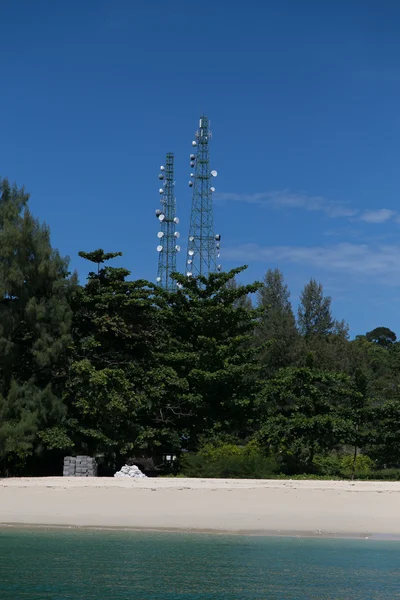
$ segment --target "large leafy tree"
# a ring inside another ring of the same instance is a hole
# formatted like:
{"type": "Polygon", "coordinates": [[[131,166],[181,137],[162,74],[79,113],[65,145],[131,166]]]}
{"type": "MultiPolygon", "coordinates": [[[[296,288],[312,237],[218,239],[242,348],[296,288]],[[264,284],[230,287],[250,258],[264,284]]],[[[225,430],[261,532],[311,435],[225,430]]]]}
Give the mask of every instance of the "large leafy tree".
{"type": "Polygon", "coordinates": [[[70,419],[69,424],[77,448],[92,452],[126,456],[132,453],[152,453],[155,447],[170,439],[171,432],[159,417],[157,409],[163,394],[163,387],[168,384],[173,388],[172,377],[161,379],[158,347],[166,342],[165,333],[161,328],[160,311],[154,302],[156,287],[144,280],[128,281],[129,271],[104,264],[122,253],[106,253],[100,249],[90,253],[80,252],[80,256],[97,265],[96,271],[89,272],[87,284],[75,295],[73,333],[74,341],[67,387],[67,398],[70,419]]]}
{"type": "Polygon", "coordinates": [[[387,327],[378,327],[373,330],[366,333],[366,339],[370,342],[372,342],[386,348],[390,348],[396,342],[397,338],[396,334],[387,327]]]}
{"type": "Polygon", "coordinates": [[[334,374],[308,368],[294,368],[290,367],[279,371],[274,378],[268,381],[258,399],[258,405],[261,425],[259,435],[264,445],[281,458],[284,468],[289,470],[303,472],[312,469],[313,458],[318,454],[324,454],[337,448],[347,440],[351,426],[345,408],[356,404],[359,394],[350,377],[344,374],[334,374]]]}
{"type": "Polygon", "coordinates": [[[3,470],[12,471],[17,463],[23,468],[27,457],[44,446],[62,447],[69,442],[59,433],[56,425],[62,420],[65,410],[61,399],[66,367],[66,351],[71,341],[71,330],[72,313],[69,300],[76,282],[75,277],[69,277],[68,259],[64,259],[51,246],[49,228],[33,217],[28,208],[28,193],[4,179],[0,181],[0,458],[3,470]]]}

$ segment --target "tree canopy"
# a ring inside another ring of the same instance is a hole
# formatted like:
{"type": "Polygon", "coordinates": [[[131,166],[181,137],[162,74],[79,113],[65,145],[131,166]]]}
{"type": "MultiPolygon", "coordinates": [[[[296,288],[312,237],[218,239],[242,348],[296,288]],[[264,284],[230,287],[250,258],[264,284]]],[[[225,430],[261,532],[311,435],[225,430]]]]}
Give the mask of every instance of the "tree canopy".
{"type": "Polygon", "coordinates": [[[178,286],[172,293],[149,281],[134,279],[128,269],[120,266],[122,253],[98,249],[79,252],[88,264],[87,280],[80,283],[69,270],[69,260],[52,247],[49,227],[31,215],[26,191],[2,179],[0,189],[0,475],[60,473],[64,454],[91,454],[115,466],[136,456],[162,466],[163,454],[177,456],[175,471],[205,476],[272,476],[278,473],[356,477],[400,475],[400,344],[395,333],[383,325],[350,340],[347,323],[334,317],[331,298],[324,293],[323,285],[312,278],[303,288],[298,307],[292,305],[288,286],[280,269],[269,268],[261,282],[241,284],[246,266],[196,279],[173,273],[178,286]]]}

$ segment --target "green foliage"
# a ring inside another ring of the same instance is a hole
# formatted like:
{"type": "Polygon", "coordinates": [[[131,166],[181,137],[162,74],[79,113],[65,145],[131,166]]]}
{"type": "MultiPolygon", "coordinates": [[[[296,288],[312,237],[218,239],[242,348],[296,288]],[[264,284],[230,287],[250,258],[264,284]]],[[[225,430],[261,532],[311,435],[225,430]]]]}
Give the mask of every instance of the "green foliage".
{"type": "Polygon", "coordinates": [[[340,466],[340,474],[346,478],[353,478],[354,476],[357,478],[367,478],[371,476],[374,463],[369,456],[362,455],[358,455],[356,458],[355,463],[352,456],[346,456],[341,459],[340,466]]]}
{"type": "Polygon", "coordinates": [[[222,477],[292,477],[398,478],[400,463],[400,345],[394,332],[383,326],[349,341],[347,324],[332,317],[331,298],[324,295],[322,285],[313,279],[303,288],[296,323],[287,286],[279,269],[268,269],[263,282],[240,286],[237,280],[244,267],[195,279],[173,274],[180,287],[173,294],[145,280],[130,280],[129,270],[108,264],[122,253],[99,250],[78,253],[96,267],[81,287],[68,270],[68,262],[51,246],[49,228],[30,215],[27,192],[0,179],[0,474],[56,472],[65,452],[101,454],[108,466],[132,457],[155,461],[165,453],[182,457],[182,473],[199,476],[222,477]],[[256,294],[256,308],[250,299],[256,294]]]}
{"type": "Polygon", "coordinates": [[[367,479],[373,476],[375,464],[373,460],[368,455],[357,455],[355,462],[352,454],[343,455],[330,453],[329,455],[316,455],[313,460],[313,465],[318,475],[329,476],[348,479],[354,478],[361,479],[367,479]]]}
{"type": "Polygon", "coordinates": [[[181,474],[188,477],[225,478],[253,478],[257,479],[274,477],[278,473],[279,469],[277,462],[271,457],[266,457],[259,445],[254,442],[248,444],[243,446],[239,446],[231,444],[225,444],[217,446],[208,445],[200,449],[198,453],[188,453],[182,458],[181,465],[181,474]]]}
{"type": "MultiPolygon", "coordinates": [[[[154,399],[163,392],[155,389],[155,382],[159,381],[157,354],[157,338],[162,336],[153,299],[155,287],[145,281],[126,281],[129,270],[104,266],[96,273],[90,272],[86,286],[80,288],[74,298],[73,343],[65,399],[69,409],[71,433],[77,448],[85,449],[92,453],[114,453],[126,455],[133,451],[149,451],[168,434],[162,426],[158,428],[156,440],[154,434],[154,399]]],[[[120,255],[120,253],[105,253],[102,249],[91,253],[80,252],[81,256],[99,264],[120,255]]]]}
{"type": "Polygon", "coordinates": [[[266,274],[262,285],[257,293],[258,306],[261,310],[255,331],[255,338],[256,344],[260,349],[260,360],[262,368],[262,376],[267,377],[273,375],[279,368],[291,365],[296,360],[300,348],[299,339],[294,316],[290,301],[290,293],[287,286],[284,282],[283,275],[279,269],[269,269],[266,274]]]}
{"type": "Polygon", "coordinates": [[[341,412],[357,394],[350,377],[343,374],[334,374],[315,371],[309,368],[287,368],[278,372],[276,376],[268,381],[258,398],[258,403],[261,425],[258,436],[262,444],[281,456],[282,468],[288,472],[311,470],[314,456],[332,450],[345,442],[349,424],[341,412]]]}
{"type": "Polygon", "coordinates": [[[396,334],[387,327],[378,327],[371,331],[366,333],[366,337],[367,341],[374,343],[383,347],[388,348],[392,346],[392,344],[396,342],[397,338],[396,334]]]}
{"type": "Polygon", "coordinates": [[[51,246],[49,228],[32,217],[27,205],[28,197],[25,191],[9,184],[7,180],[0,180],[0,470],[12,471],[14,465],[20,465],[31,454],[45,449],[44,441],[39,438],[40,432],[60,422],[65,414],[62,397],[66,374],[66,356],[71,340],[72,311],[70,305],[71,294],[76,284],[76,278],[69,276],[67,259],[63,259],[51,246]]]}
{"type": "Polygon", "coordinates": [[[259,387],[257,349],[252,346],[253,332],[259,312],[238,301],[257,291],[259,284],[241,286],[229,284],[245,267],[225,273],[211,274],[209,278],[187,278],[178,274],[176,278],[182,287],[177,293],[166,293],[159,299],[160,319],[166,332],[162,358],[163,365],[174,370],[177,382],[185,382],[187,388],[178,397],[178,403],[174,410],[179,416],[179,420],[175,420],[185,437],[185,447],[190,450],[197,448],[201,436],[221,435],[225,433],[246,435],[253,429],[252,420],[255,394],[259,387]]]}

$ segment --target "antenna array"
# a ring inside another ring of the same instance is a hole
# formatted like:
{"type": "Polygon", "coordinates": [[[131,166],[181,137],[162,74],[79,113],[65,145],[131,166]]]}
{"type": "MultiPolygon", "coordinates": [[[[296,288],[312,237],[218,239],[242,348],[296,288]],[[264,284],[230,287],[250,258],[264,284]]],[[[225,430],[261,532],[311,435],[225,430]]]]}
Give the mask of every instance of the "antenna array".
{"type": "Polygon", "coordinates": [[[160,230],[157,234],[159,242],[157,248],[159,254],[157,283],[169,291],[175,291],[176,285],[173,279],[171,279],[171,274],[176,271],[176,256],[180,249],[178,242],[181,233],[175,230],[179,220],[176,214],[176,201],[174,193],[174,156],[171,152],[166,155],[166,163],[160,167],[160,171],[159,178],[161,187],[159,189],[161,208],[156,210],[156,216],[160,223],[160,230]]]}
{"type": "Polygon", "coordinates": [[[220,271],[222,266],[216,263],[220,255],[220,234],[214,234],[213,206],[212,195],[215,191],[212,180],[217,176],[217,171],[210,169],[210,160],[209,143],[211,136],[210,125],[208,117],[202,116],[199,122],[199,128],[196,134],[196,139],[192,142],[193,152],[190,156],[190,165],[192,170],[189,183],[189,187],[193,188],[191,215],[186,264],[186,273],[187,277],[206,276],[211,272],[220,271]]]}

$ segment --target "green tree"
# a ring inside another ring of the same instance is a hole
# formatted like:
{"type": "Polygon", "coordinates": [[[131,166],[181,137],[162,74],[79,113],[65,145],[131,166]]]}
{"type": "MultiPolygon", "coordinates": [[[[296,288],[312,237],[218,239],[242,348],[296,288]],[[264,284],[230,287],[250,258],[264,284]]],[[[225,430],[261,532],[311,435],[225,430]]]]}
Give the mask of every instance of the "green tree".
{"type": "Polygon", "coordinates": [[[348,406],[352,397],[357,393],[351,380],[347,375],[322,372],[308,368],[287,368],[281,370],[267,383],[258,398],[259,419],[261,424],[259,434],[259,438],[265,446],[281,458],[284,469],[290,472],[306,472],[312,470],[313,460],[317,454],[325,454],[339,447],[344,443],[349,424],[339,411],[344,406],[348,406]]]}
{"type": "MultiPolygon", "coordinates": [[[[253,307],[251,296],[249,294],[245,294],[247,295],[239,296],[237,299],[234,304],[236,308],[237,308],[241,307],[247,309],[252,309],[253,307]]],[[[236,278],[229,279],[226,285],[227,289],[236,290],[238,289],[238,284],[236,278]]]]}
{"type": "Polygon", "coordinates": [[[345,442],[353,447],[353,457],[351,465],[351,479],[355,478],[358,451],[364,447],[370,434],[370,413],[368,403],[368,384],[366,375],[361,369],[357,369],[355,373],[354,380],[355,392],[348,395],[348,400],[345,404],[341,413],[347,422],[347,431],[345,437],[345,442]]]}
{"type": "Polygon", "coordinates": [[[51,247],[49,228],[33,217],[28,208],[28,193],[4,179],[0,181],[0,458],[3,471],[12,472],[16,467],[23,468],[28,456],[46,446],[62,448],[69,443],[65,436],[57,434],[57,427],[66,411],[61,399],[66,372],[66,352],[71,342],[71,331],[72,312],[70,306],[70,296],[76,284],[76,278],[69,275],[68,260],[61,258],[58,252],[51,247]]]}
{"type": "Polygon", "coordinates": [[[158,414],[158,409],[162,410],[163,389],[167,384],[173,394],[173,374],[165,372],[160,363],[161,353],[158,348],[167,343],[166,332],[162,330],[161,312],[155,304],[155,286],[143,280],[127,281],[130,272],[123,268],[115,268],[103,264],[122,253],[106,253],[100,249],[90,253],[80,252],[80,256],[96,264],[96,272],[90,272],[87,284],[75,295],[73,332],[74,338],[67,389],[70,423],[76,447],[94,453],[102,452],[109,455],[124,456],[134,453],[150,454],[172,434],[158,414]]]}
{"type": "Polygon", "coordinates": [[[298,326],[302,339],[302,351],[298,363],[300,367],[309,364],[311,360],[314,367],[324,371],[339,372],[349,372],[348,341],[348,325],[343,321],[338,321],[333,318],[331,311],[331,300],[330,296],[324,296],[322,284],[318,283],[312,278],[302,291],[298,311],[298,326]]]}
{"type": "Polygon", "coordinates": [[[260,357],[264,376],[269,376],[282,367],[291,365],[295,362],[297,353],[299,349],[299,338],[290,299],[290,293],[288,287],[284,282],[283,275],[279,269],[269,269],[264,278],[262,287],[258,290],[257,295],[258,306],[262,311],[257,324],[255,333],[256,343],[263,348],[260,357]]]}
{"type": "Polygon", "coordinates": [[[162,309],[163,326],[168,330],[169,347],[164,349],[163,364],[173,369],[178,379],[187,382],[187,390],[175,397],[181,401],[176,423],[188,449],[196,449],[200,438],[230,434],[244,436],[253,428],[253,401],[258,384],[258,369],[257,350],[249,343],[252,339],[255,323],[259,313],[256,309],[250,309],[239,301],[258,290],[260,284],[242,285],[228,285],[246,267],[242,267],[226,273],[210,274],[209,278],[201,277],[189,279],[180,275],[175,276],[181,287],[176,293],[165,295],[165,303],[162,309]]]}
{"type": "Polygon", "coordinates": [[[370,342],[372,342],[383,347],[388,348],[392,346],[396,342],[397,338],[396,334],[387,327],[378,327],[371,331],[366,333],[366,339],[370,342]]]}
{"type": "Polygon", "coordinates": [[[312,279],[303,289],[300,296],[300,304],[298,310],[298,324],[301,335],[307,338],[318,335],[321,336],[326,336],[333,331],[335,323],[332,316],[331,309],[331,297],[323,295],[323,286],[314,279],[312,279]]]}

